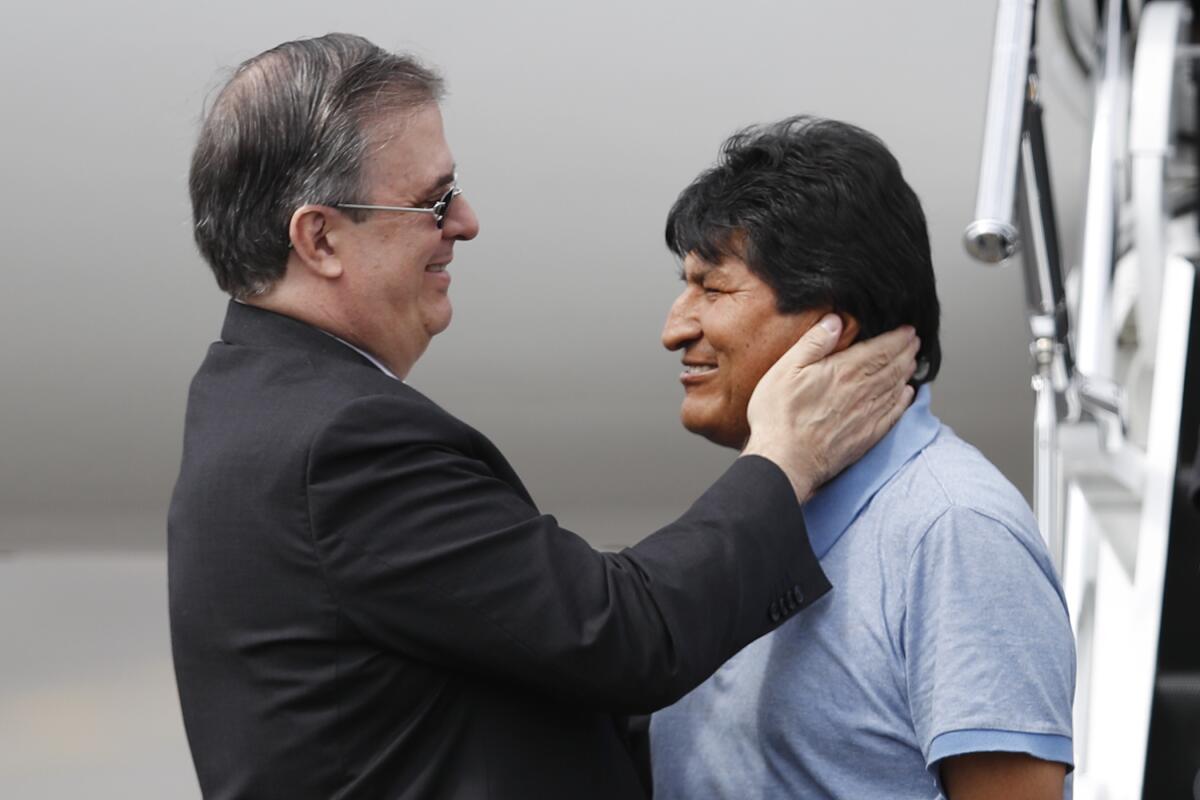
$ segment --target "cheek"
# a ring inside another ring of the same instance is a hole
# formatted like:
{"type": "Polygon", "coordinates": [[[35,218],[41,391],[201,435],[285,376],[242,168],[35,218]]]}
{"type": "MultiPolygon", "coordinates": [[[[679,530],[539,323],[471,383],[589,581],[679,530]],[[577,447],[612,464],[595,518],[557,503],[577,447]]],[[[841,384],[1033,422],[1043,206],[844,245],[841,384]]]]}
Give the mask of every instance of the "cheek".
{"type": "Polygon", "coordinates": [[[762,342],[755,339],[755,334],[749,333],[736,353],[731,354],[727,389],[730,395],[746,401],[761,378],[778,357],[774,348],[767,348],[762,342]]]}

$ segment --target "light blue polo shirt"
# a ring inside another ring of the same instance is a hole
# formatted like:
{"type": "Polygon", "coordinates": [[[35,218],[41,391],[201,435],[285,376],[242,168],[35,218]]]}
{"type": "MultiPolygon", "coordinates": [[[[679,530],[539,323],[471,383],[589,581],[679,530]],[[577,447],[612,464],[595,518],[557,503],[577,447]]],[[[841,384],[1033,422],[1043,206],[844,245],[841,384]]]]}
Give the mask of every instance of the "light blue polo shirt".
{"type": "Polygon", "coordinates": [[[751,643],[691,694],[652,717],[651,736],[655,800],[775,798],[942,798],[937,766],[947,756],[984,751],[1018,752],[1073,765],[1071,730],[1076,655],[1065,600],[1034,518],[1020,493],[975,449],[963,441],[929,412],[929,387],[924,387],[896,427],[866,455],[825,487],[803,508],[811,541],[834,590],[769,635],[751,643]]]}

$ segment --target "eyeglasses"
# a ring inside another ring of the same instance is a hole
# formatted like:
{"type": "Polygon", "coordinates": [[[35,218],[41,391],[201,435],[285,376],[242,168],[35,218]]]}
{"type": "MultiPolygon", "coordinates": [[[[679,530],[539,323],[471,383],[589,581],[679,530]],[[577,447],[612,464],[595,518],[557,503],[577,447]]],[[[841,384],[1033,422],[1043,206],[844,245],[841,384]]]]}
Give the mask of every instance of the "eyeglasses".
{"type": "Polygon", "coordinates": [[[405,207],[382,205],[347,203],[336,204],[336,208],[423,213],[432,214],[438,229],[443,228],[445,218],[449,211],[453,199],[462,193],[462,189],[455,183],[443,196],[430,207],[405,207]]]}

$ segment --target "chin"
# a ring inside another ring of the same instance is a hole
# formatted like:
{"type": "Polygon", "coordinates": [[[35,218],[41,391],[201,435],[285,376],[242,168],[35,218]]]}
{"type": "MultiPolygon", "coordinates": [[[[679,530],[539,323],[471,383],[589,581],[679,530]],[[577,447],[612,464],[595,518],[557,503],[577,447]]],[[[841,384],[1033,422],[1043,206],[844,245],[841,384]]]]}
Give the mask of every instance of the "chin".
{"type": "Polygon", "coordinates": [[[685,407],[681,412],[681,421],[686,430],[700,436],[717,445],[738,450],[743,448],[749,436],[748,426],[744,423],[740,425],[734,424],[727,420],[704,419],[701,415],[690,413],[685,407]]]}
{"type": "Polygon", "coordinates": [[[426,325],[426,331],[431,337],[441,333],[447,329],[451,323],[453,314],[451,307],[447,301],[444,309],[431,316],[426,325]]]}

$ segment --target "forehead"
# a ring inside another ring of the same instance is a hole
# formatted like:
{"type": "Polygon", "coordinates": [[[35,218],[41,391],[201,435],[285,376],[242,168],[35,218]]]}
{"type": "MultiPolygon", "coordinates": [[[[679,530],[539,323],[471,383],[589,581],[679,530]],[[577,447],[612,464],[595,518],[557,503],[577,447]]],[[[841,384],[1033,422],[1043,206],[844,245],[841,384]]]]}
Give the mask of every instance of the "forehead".
{"type": "Polygon", "coordinates": [[[454,160],[445,138],[440,108],[435,104],[427,104],[414,110],[387,114],[366,126],[367,152],[364,169],[367,186],[422,195],[437,188],[454,170],[454,160]]]}

